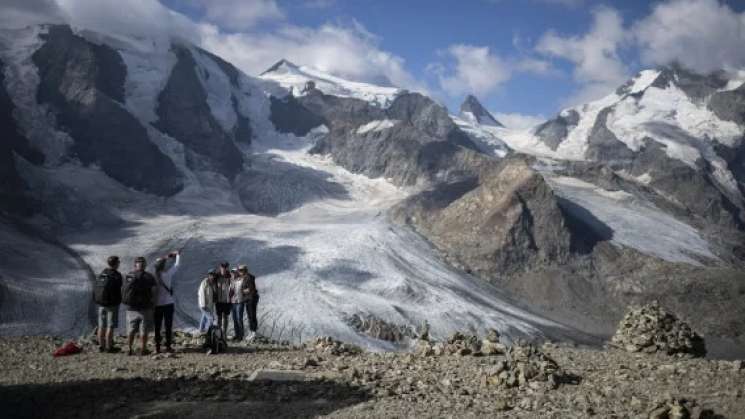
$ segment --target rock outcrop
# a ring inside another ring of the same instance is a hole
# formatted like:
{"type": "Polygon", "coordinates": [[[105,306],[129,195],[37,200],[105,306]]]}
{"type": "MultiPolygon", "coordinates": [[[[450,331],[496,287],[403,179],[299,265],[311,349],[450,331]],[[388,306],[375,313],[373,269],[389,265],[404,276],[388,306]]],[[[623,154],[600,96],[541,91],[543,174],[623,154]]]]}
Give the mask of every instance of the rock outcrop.
{"type": "Polygon", "coordinates": [[[124,108],[124,84],[126,76],[126,68],[119,53],[108,46],[94,44],[77,35],[67,26],[52,26],[47,35],[43,35],[45,42],[31,57],[38,70],[40,79],[37,95],[38,103],[49,105],[55,115],[60,128],[68,133],[74,141],[71,152],[85,165],[99,165],[107,175],[127,186],[157,195],[170,196],[181,190],[183,186],[182,176],[174,164],[150,139],[144,126],[124,108]]]}
{"type": "Polygon", "coordinates": [[[629,352],[660,353],[671,355],[688,355],[700,357],[706,354],[705,341],[685,322],[680,320],[673,314],[662,309],[656,301],[648,305],[632,308],[623,318],[616,333],[611,340],[613,344],[629,352]]]}
{"type": "Polygon", "coordinates": [[[407,223],[430,240],[455,265],[486,278],[491,278],[517,271],[527,270],[533,265],[565,261],[569,255],[571,238],[555,196],[540,174],[531,168],[529,162],[521,158],[509,158],[483,171],[480,178],[453,184],[443,184],[406,200],[394,210],[393,215],[396,220],[407,223]]]}
{"type": "Polygon", "coordinates": [[[213,114],[207,101],[207,93],[198,75],[196,62],[193,53],[202,53],[186,47],[176,47],[175,51],[178,61],[172,70],[167,83],[158,98],[157,114],[159,119],[154,126],[185,145],[188,151],[187,162],[192,169],[211,170],[221,174],[231,180],[235,178],[243,167],[243,157],[234,142],[233,133],[225,131],[213,114]]]}

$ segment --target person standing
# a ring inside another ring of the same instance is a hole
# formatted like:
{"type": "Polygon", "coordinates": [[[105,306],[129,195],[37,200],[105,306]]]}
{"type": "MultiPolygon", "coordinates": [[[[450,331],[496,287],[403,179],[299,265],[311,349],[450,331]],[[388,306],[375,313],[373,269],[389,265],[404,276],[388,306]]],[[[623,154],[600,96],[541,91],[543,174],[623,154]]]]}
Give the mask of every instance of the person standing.
{"type": "Polygon", "coordinates": [[[94,288],[94,300],[98,306],[98,333],[99,351],[112,353],[120,350],[113,345],[113,337],[115,329],[118,327],[118,321],[119,307],[122,301],[122,297],[121,290],[123,281],[122,276],[118,271],[120,264],[119,256],[110,256],[107,260],[108,267],[103,270],[97,278],[94,288]]]}
{"type": "Polygon", "coordinates": [[[231,272],[232,276],[232,288],[230,292],[232,307],[232,320],[233,322],[235,335],[234,340],[239,341],[243,339],[245,335],[245,330],[243,318],[246,306],[246,301],[248,297],[248,293],[246,291],[248,285],[244,278],[235,267],[231,272]]]}
{"type": "Polygon", "coordinates": [[[154,310],[155,332],[156,353],[161,353],[161,343],[162,339],[161,332],[162,326],[165,325],[165,352],[173,352],[172,347],[173,319],[174,315],[173,278],[180,265],[180,251],[173,251],[164,258],[158,258],[155,263],[155,277],[158,283],[157,303],[154,310]],[[175,259],[170,267],[166,267],[168,259],[175,259]]]}
{"type": "Polygon", "coordinates": [[[215,270],[210,270],[206,278],[201,281],[198,293],[198,302],[201,312],[200,326],[199,327],[200,333],[204,334],[208,331],[210,326],[214,323],[214,317],[216,302],[216,285],[218,274],[215,270]]]}
{"type": "Polygon", "coordinates": [[[249,325],[249,333],[245,338],[250,341],[255,338],[258,325],[257,314],[257,307],[259,299],[259,294],[257,290],[255,281],[256,277],[250,273],[246,265],[241,265],[239,268],[239,274],[244,282],[242,285],[242,292],[245,296],[244,304],[248,315],[249,325]]]}
{"type": "Polygon", "coordinates": [[[129,355],[134,355],[133,346],[135,335],[139,334],[141,340],[140,355],[145,355],[149,354],[147,347],[148,336],[153,327],[153,309],[155,304],[157,293],[157,283],[153,275],[145,271],[147,263],[145,258],[141,256],[135,259],[134,270],[127,275],[122,288],[122,300],[126,307],[126,314],[128,330],[128,339],[129,355]]]}
{"type": "Polygon", "coordinates": [[[216,298],[217,303],[216,306],[218,327],[222,329],[224,335],[227,336],[227,330],[232,304],[230,303],[231,277],[228,261],[224,261],[220,265],[217,279],[216,288],[217,293],[216,298]]]}

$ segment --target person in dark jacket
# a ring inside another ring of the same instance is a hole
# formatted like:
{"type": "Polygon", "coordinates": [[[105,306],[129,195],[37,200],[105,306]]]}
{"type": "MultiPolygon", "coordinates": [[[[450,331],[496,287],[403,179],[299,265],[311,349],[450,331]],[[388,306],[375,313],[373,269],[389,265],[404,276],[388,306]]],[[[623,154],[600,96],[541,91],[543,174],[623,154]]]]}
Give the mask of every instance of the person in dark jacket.
{"type": "Polygon", "coordinates": [[[250,341],[255,338],[258,325],[257,316],[257,307],[259,299],[259,294],[257,290],[255,281],[256,277],[250,273],[246,265],[239,265],[239,274],[243,281],[241,292],[245,297],[244,301],[249,323],[249,333],[246,337],[246,340],[250,341]]]}
{"type": "Polygon", "coordinates": [[[107,260],[108,267],[104,269],[98,277],[96,287],[98,293],[94,296],[98,305],[97,315],[98,323],[98,339],[100,352],[118,352],[119,348],[114,347],[113,338],[115,330],[118,326],[119,308],[122,301],[121,289],[122,285],[122,276],[118,270],[120,264],[120,260],[118,256],[110,256],[107,260]]]}
{"type": "Polygon", "coordinates": [[[148,334],[152,331],[154,324],[154,307],[156,302],[157,292],[157,282],[153,275],[145,271],[146,263],[145,257],[136,257],[134,265],[134,270],[126,276],[122,290],[123,303],[125,304],[127,318],[129,355],[134,355],[133,346],[135,336],[139,334],[141,343],[140,348],[140,355],[147,355],[150,353],[147,349],[148,334]]]}

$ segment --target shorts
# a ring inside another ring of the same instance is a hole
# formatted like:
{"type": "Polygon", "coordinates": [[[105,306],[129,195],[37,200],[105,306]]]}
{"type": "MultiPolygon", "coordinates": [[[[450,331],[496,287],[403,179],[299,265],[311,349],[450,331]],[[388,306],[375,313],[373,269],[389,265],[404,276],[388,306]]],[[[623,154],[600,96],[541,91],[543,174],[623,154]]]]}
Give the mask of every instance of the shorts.
{"type": "Polygon", "coordinates": [[[154,327],[154,316],[153,309],[147,309],[145,310],[127,310],[126,314],[127,320],[127,331],[129,335],[135,332],[139,333],[141,336],[152,331],[154,327]]]}
{"type": "Polygon", "coordinates": [[[218,316],[223,315],[228,315],[231,313],[232,309],[232,303],[217,303],[216,306],[216,312],[218,316]]]}
{"type": "Polygon", "coordinates": [[[98,329],[107,329],[109,328],[114,329],[118,328],[119,306],[118,305],[114,306],[98,306],[98,329]]]}

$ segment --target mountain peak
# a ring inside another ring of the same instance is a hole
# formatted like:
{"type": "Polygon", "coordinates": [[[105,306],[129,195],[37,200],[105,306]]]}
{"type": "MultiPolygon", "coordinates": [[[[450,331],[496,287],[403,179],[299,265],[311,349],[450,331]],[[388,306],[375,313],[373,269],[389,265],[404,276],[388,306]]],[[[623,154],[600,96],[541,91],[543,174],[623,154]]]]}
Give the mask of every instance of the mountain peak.
{"type": "Polygon", "coordinates": [[[505,126],[499,122],[490,112],[485,109],[475,96],[469,94],[464,101],[460,108],[460,115],[462,117],[470,122],[482,125],[494,126],[499,127],[505,126]]]}
{"type": "Polygon", "coordinates": [[[289,70],[298,70],[300,67],[293,63],[288,60],[283,58],[281,59],[266,70],[260,74],[264,75],[269,73],[276,72],[283,68],[283,67],[289,70]]]}

